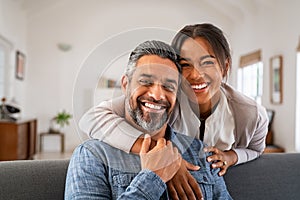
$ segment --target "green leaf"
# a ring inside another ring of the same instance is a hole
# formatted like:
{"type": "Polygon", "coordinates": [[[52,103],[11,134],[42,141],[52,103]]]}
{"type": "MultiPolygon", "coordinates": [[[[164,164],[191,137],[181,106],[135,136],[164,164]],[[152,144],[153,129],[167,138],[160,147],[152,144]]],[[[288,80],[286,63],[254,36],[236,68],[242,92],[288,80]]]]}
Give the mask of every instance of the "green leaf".
{"type": "Polygon", "coordinates": [[[57,124],[58,124],[62,127],[67,126],[65,125],[69,125],[69,121],[72,117],[72,115],[68,113],[64,110],[61,112],[57,113],[57,114],[54,118],[57,124]]]}

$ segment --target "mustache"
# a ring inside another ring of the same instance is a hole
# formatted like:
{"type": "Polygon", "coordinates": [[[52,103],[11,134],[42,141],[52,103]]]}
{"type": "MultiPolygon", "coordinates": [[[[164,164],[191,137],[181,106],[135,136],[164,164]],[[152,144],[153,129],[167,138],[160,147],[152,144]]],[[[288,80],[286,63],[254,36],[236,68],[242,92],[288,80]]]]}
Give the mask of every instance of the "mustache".
{"type": "Polygon", "coordinates": [[[171,105],[168,101],[164,100],[156,100],[152,97],[138,97],[138,101],[142,102],[143,101],[148,101],[154,103],[163,105],[167,108],[170,108],[171,106],[171,105]]]}

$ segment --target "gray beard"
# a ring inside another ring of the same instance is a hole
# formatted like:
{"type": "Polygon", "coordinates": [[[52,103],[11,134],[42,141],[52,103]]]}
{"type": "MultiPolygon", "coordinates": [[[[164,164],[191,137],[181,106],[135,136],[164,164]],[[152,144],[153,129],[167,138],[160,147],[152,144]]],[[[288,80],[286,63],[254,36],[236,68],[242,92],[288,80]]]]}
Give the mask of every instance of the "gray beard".
{"type": "Polygon", "coordinates": [[[132,109],[130,105],[129,100],[130,99],[126,98],[125,103],[125,107],[126,107],[129,114],[135,123],[142,128],[149,134],[150,134],[162,128],[164,124],[168,121],[169,115],[168,117],[167,111],[163,113],[163,115],[155,113],[149,113],[149,121],[146,121],[143,117],[143,113],[139,106],[138,105],[136,109],[132,109]]]}

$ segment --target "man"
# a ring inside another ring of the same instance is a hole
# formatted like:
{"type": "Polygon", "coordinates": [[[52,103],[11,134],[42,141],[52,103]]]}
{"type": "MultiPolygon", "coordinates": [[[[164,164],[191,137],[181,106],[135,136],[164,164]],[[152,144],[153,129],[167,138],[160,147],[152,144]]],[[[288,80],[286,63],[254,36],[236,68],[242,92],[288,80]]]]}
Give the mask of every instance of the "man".
{"type": "MultiPolygon", "coordinates": [[[[200,166],[200,170],[191,172],[203,192],[204,199],[231,199],[224,182],[223,177],[218,176],[217,170],[210,168],[210,164],[206,160],[206,156],[203,150],[203,146],[202,142],[181,134],[174,132],[167,124],[170,115],[175,105],[180,80],[176,52],[168,45],[159,41],[147,41],[139,45],[131,54],[125,75],[122,78],[122,88],[125,94],[125,119],[133,126],[139,129],[146,134],[145,138],[140,138],[134,143],[130,154],[97,140],[90,140],[85,142],[76,149],[71,159],[67,175],[65,195],[65,199],[120,199],[124,198],[129,199],[168,199],[166,182],[168,182],[180,168],[182,158],[191,163],[200,166]]],[[[203,194],[198,194],[197,198],[201,199],[203,194]]]]}

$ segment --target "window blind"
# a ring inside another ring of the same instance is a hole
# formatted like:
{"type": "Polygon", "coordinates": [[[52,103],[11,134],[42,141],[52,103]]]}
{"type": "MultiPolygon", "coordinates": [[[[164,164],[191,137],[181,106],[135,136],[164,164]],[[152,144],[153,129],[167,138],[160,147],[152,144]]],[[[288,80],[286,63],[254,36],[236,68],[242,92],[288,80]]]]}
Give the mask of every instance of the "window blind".
{"type": "Polygon", "coordinates": [[[256,63],[261,61],[261,50],[257,50],[257,51],[244,55],[240,57],[240,63],[239,67],[242,68],[249,65],[256,63]]]}

